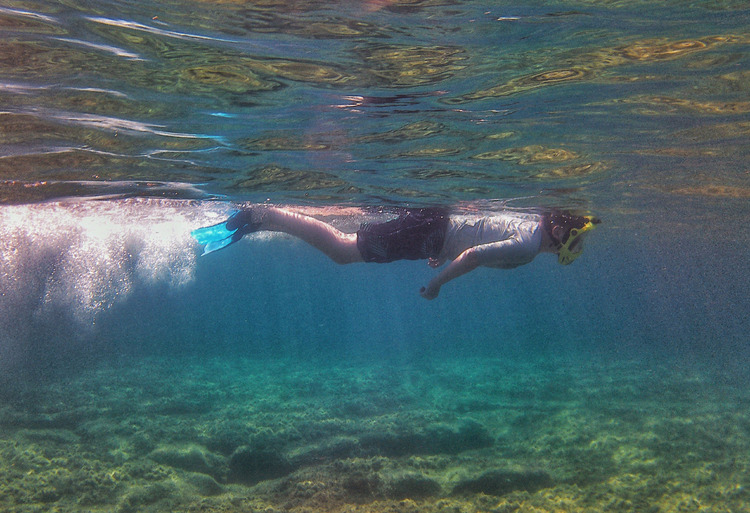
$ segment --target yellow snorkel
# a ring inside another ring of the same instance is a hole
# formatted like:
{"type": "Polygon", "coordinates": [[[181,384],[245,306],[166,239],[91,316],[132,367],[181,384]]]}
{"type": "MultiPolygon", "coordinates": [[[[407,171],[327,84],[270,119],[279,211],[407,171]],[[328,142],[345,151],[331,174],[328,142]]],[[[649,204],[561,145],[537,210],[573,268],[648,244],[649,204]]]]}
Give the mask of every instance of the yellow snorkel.
{"type": "Polygon", "coordinates": [[[578,258],[582,252],[582,236],[595,228],[595,223],[599,220],[589,216],[583,216],[587,221],[582,228],[572,228],[569,232],[567,238],[560,244],[558,251],[558,262],[563,265],[568,265],[578,258]]]}

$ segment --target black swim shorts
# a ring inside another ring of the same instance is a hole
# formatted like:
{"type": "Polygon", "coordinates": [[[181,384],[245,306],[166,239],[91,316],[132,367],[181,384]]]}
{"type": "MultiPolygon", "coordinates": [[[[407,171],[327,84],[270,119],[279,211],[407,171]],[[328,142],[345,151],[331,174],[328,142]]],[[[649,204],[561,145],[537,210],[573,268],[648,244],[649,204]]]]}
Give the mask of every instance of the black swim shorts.
{"type": "Polygon", "coordinates": [[[439,208],[424,208],[420,209],[404,209],[397,218],[383,223],[363,223],[357,233],[357,247],[364,261],[368,262],[385,263],[403,259],[414,260],[433,258],[437,258],[443,246],[449,218],[447,209],[439,208]]]}

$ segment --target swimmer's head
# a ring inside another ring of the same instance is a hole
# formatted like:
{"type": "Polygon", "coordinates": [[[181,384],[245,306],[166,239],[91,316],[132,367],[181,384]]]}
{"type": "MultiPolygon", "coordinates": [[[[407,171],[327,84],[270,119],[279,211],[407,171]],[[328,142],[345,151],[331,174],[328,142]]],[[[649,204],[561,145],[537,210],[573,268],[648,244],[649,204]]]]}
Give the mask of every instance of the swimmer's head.
{"type": "Polygon", "coordinates": [[[558,262],[563,265],[568,265],[581,255],[583,249],[583,239],[584,235],[595,228],[595,225],[601,222],[599,219],[592,216],[578,216],[562,211],[553,211],[545,217],[544,225],[547,232],[556,248],[556,252],[558,255],[558,262]]]}

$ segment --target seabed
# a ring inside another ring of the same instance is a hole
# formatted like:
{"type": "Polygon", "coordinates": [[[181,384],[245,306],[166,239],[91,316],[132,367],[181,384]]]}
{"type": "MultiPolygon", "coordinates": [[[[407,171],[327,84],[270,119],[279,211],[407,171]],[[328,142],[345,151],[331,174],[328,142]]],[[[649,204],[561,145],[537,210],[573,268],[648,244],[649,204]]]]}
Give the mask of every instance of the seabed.
{"type": "Polygon", "coordinates": [[[0,510],[7,512],[284,512],[631,512],[750,512],[750,391],[717,378],[714,371],[676,366],[667,362],[581,360],[545,357],[532,360],[473,358],[392,362],[327,363],[292,360],[169,358],[133,359],[5,392],[0,402],[0,510]]]}

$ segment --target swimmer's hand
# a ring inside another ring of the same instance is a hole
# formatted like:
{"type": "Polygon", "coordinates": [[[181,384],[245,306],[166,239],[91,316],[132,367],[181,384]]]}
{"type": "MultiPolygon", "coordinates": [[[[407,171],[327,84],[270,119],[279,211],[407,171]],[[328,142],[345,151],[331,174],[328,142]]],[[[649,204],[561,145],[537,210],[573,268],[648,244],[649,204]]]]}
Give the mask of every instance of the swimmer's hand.
{"type": "Polygon", "coordinates": [[[420,290],[420,295],[426,299],[431,300],[437,298],[439,294],[440,289],[440,285],[433,285],[432,282],[426,287],[422,287],[420,290]]]}
{"type": "MultiPolygon", "coordinates": [[[[472,247],[465,250],[436,276],[431,280],[427,286],[420,289],[420,294],[425,298],[429,300],[435,299],[439,294],[441,286],[456,278],[465,274],[473,270],[480,265],[480,260],[477,253],[476,247],[472,247]]],[[[432,265],[432,259],[429,264],[432,265]]]]}

